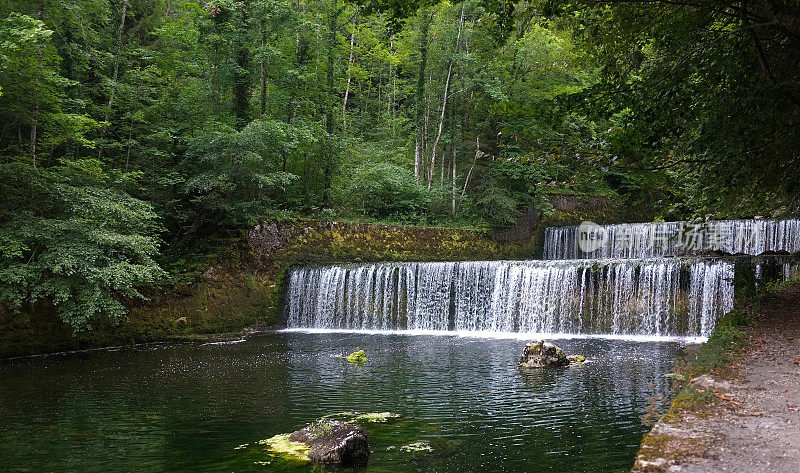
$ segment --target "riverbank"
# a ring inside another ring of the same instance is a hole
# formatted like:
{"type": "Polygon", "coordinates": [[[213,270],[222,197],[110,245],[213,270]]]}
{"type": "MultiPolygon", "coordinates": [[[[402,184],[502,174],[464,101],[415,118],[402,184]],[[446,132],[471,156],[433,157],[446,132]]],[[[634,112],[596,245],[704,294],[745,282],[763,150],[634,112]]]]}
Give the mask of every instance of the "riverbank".
{"type": "Polygon", "coordinates": [[[800,283],[767,296],[756,313],[751,327],[741,327],[738,321],[730,320],[722,324],[706,345],[699,349],[697,359],[691,363],[678,366],[674,375],[690,379],[673,402],[670,409],[644,438],[633,472],[691,472],[748,471],[793,472],[800,471],[800,341],[800,283]]]}
{"type": "Polygon", "coordinates": [[[549,198],[554,210],[546,216],[531,206],[513,228],[500,231],[345,222],[334,222],[300,219],[263,222],[214,252],[218,254],[206,264],[178,277],[181,282],[142,289],[148,301],[126,301],[128,316],[120,324],[104,319],[92,320],[90,330],[76,333],[56,316],[54,308],[42,302],[18,314],[0,307],[0,358],[54,352],[175,340],[213,339],[217,333],[237,337],[252,331],[279,326],[283,323],[281,311],[285,274],[295,265],[391,261],[456,261],[536,258],[541,255],[544,230],[547,226],[576,224],[585,219],[601,222],[615,222],[625,219],[625,208],[617,201],[603,197],[591,196],[554,195],[549,198]]]}
{"type": "Polygon", "coordinates": [[[289,268],[298,264],[398,260],[434,260],[485,259],[519,257],[531,250],[528,241],[500,243],[484,232],[455,229],[297,220],[263,222],[220,251],[220,255],[193,276],[180,277],[184,281],[143,290],[148,301],[127,301],[128,315],[120,324],[101,317],[92,321],[90,330],[77,332],[59,319],[52,307],[41,304],[17,314],[0,309],[0,358],[32,354],[165,341],[214,339],[215,334],[241,334],[280,325],[284,278],[289,268]]]}

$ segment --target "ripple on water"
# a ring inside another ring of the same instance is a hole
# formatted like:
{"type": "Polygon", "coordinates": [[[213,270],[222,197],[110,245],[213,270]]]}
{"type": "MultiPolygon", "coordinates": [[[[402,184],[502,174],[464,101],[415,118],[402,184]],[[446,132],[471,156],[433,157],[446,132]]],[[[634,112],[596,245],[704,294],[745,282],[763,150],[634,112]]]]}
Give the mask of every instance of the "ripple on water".
{"type": "Polygon", "coordinates": [[[307,465],[282,463],[256,447],[257,441],[294,430],[322,416],[345,412],[393,412],[401,416],[394,422],[368,424],[374,453],[365,472],[422,471],[453,472],[484,470],[529,471],[532,460],[539,471],[625,471],[630,465],[644,429],[639,420],[654,389],[663,393],[668,388],[664,376],[681,345],[674,342],[647,342],[588,338],[565,339],[558,342],[567,352],[585,354],[590,362],[565,369],[522,371],[515,364],[523,343],[518,338],[493,338],[280,332],[254,336],[237,343],[129,348],[4,361],[0,366],[0,438],[0,471],[22,468],[53,471],[311,471],[307,465]],[[331,355],[347,353],[364,348],[369,361],[355,366],[331,355]],[[402,446],[422,441],[430,443],[432,451],[403,452],[402,446]]]}

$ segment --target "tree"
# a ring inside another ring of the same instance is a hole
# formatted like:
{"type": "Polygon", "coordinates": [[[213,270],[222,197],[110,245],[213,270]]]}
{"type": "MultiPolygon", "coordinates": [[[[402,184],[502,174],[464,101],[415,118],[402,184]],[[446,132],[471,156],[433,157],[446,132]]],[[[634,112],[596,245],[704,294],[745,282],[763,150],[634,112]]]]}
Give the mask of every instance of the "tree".
{"type": "Polygon", "coordinates": [[[505,0],[423,1],[195,0],[11,0],[0,5],[0,202],[0,304],[32,312],[54,306],[67,322],[84,329],[99,317],[121,318],[127,303],[163,281],[190,280],[198,263],[208,260],[218,247],[258,220],[283,215],[328,218],[339,216],[430,224],[500,225],[510,222],[526,204],[543,202],[547,191],[597,192],[598,159],[611,139],[601,132],[626,118],[624,111],[591,121],[573,97],[596,82],[596,69],[577,53],[566,33],[541,16],[535,4],[505,0]],[[161,267],[172,270],[166,279],[161,267]]]}
{"type": "Polygon", "coordinates": [[[800,208],[800,172],[796,162],[800,136],[795,132],[800,120],[800,19],[795,1],[751,0],[740,2],[691,0],[683,2],[655,1],[644,3],[616,0],[600,2],[550,2],[551,13],[558,14],[575,31],[587,51],[602,65],[603,81],[587,92],[585,98],[599,116],[617,123],[606,137],[617,160],[631,170],[664,170],[675,179],[690,214],[728,216],[796,213],[800,208]]]}
{"type": "Polygon", "coordinates": [[[302,131],[278,121],[264,120],[251,122],[240,132],[221,127],[207,131],[191,141],[182,169],[187,178],[183,186],[183,195],[189,207],[183,219],[183,232],[192,237],[212,234],[221,229],[234,229],[254,224],[271,209],[275,209],[282,196],[281,191],[297,177],[279,170],[282,157],[294,151],[310,138],[302,131]]]}
{"type": "Polygon", "coordinates": [[[158,223],[151,205],[132,197],[119,188],[132,176],[105,172],[97,160],[85,159],[76,161],[64,161],[43,171],[24,164],[7,163],[0,168],[0,187],[3,212],[0,218],[0,303],[18,310],[25,305],[32,308],[38,303],[53,304],[61,318],[77,330],[89,328],[96,317],[103,316],[118,320],[125,315],[124,300],[131,298],[143,298],[138,289],[157,283],[165,276],[154,258],[158,252],[158,223]]]}

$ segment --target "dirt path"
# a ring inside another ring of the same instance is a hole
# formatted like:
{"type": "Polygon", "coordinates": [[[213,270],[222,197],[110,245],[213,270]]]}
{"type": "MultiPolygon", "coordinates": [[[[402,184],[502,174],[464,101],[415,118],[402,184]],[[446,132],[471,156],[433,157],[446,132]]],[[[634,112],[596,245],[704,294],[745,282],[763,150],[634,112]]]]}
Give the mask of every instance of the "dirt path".
{"type": "Polygon", "coordinates": [[[762,318],[752,332],[743,357],[734,368],[734,379],[722,380],[705,375],[693,381],[699,389],[715,394],[716,403],[694,414],[686,414],[676,420],[659,422],[649,436],[652,449],[642,448],[633,471],[731,472],[800,472],[800,288],[796,287],[769,301],[762,311],[762,318]]]}

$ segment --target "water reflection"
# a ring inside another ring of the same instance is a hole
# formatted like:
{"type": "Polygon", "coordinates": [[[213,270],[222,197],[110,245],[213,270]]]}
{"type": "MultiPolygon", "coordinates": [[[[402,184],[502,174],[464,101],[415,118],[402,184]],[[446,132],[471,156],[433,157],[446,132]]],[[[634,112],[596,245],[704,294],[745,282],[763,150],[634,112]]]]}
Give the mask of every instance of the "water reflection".
{"type": "Polygon", "coordinates": [[[475,338],[342,334],[271,333],[228,345],[170,345],[0,361],[0,471],[73,471],[311,471],[308,465],[286,465],[253,445],[257,440],[294,430],[319,417],[346,411],[399,413],[400,421],[368,427],[373,453],[365,472],[424,471],[528,471],[533,461],[538,471],[625,471],[630,465],[644,429],[639,420],[652,393],[668,389],[663,376],[680,347],[674,343],[637,343],[613,340],[560,340],[566,352],[584,354],[591,360],[583,365],[551,370],[519,370],[515,364],[524,341],[475,338]],[[370,360],[360,367],[331,356],[363,348],[370,360]],[[414,441],[430,441],[433,452],[404,453],[400,447],[414,441]],[[233,450],[240,444],[251,444],[246,450],[233,450]]]}

